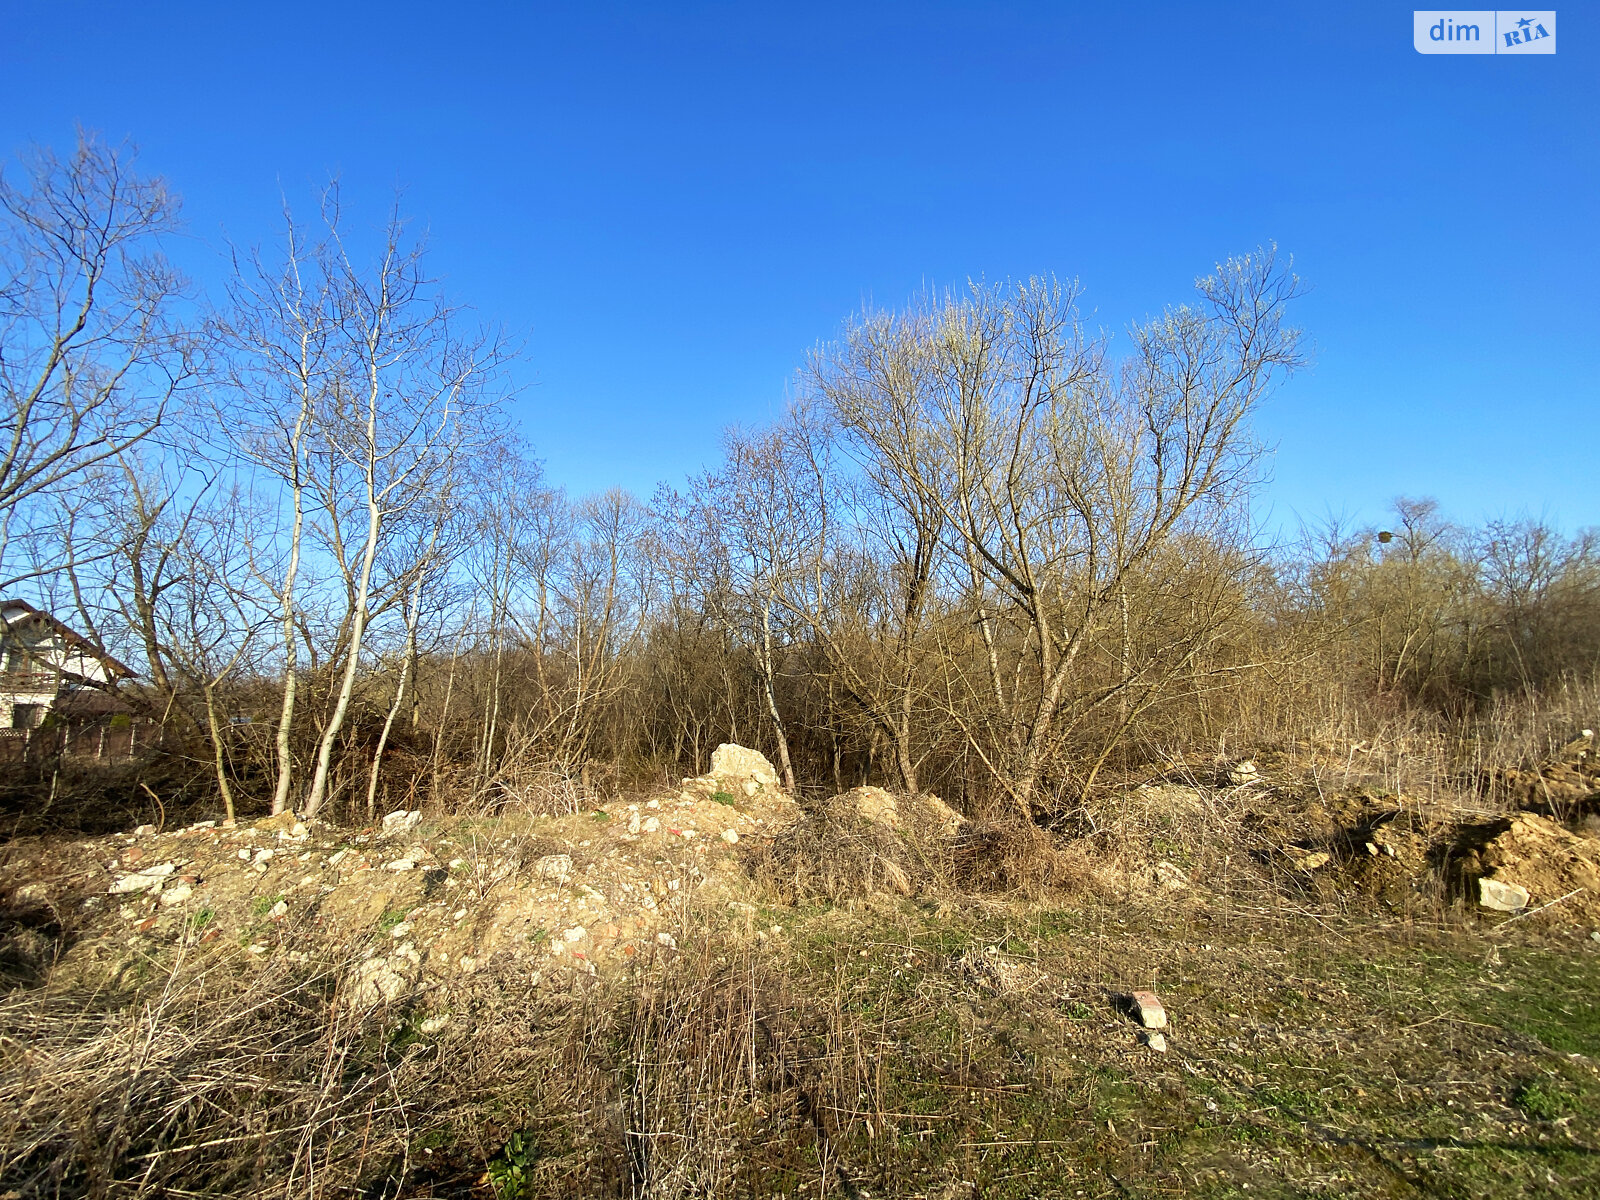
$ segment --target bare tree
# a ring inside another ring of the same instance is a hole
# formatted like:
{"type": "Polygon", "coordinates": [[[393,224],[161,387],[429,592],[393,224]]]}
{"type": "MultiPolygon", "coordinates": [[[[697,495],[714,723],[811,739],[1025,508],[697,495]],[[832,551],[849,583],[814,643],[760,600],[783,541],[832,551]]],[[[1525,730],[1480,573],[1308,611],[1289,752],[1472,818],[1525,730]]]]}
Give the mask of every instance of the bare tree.
{"type": "Polygon", "coordinates": [[[173,320],[173,304],[182,294],[184,284],[159,253],[160,236],[176,228],[177,202],[160,180],[143,180],[133,171],[133,153],[81,134],[75,153],[66,161],[39,147],[24,160],[21,179],[0,177],[0,500],[0,587],[57,568],[59,557],[46,553],[17,573],[7,553],[18,539],[26,539],[40,507],[99,463],[105,463],[149,437],[162,422],[180,389],[192,377],[193,342],[173,320]]]}
{"type": "Polygon", "coordinates": [[[326,801],[333,754],[353,696],[369,624],[384,606],[401,604],[405,589],[394,576],[386,595],[375,572],[388,539],[406,513],[436,494],[469,446],[482,440],[487,394],[507,353],[498,337],[478,330],[460,330],[461,314],[446,304],[425,272],[423,248],[409,240],[398,212],[388,218],[371,268],[360,267],[342,229],[338,191],[331,187],[322,200],[323,236],[311,242],[291,222],[283,266],[264,270],[256,259],[238,274],[233,313],[224,325],[245,359],[233,378],[257,415],[251,457],[278,475],[288,493],[290,532],[279,592],[285,659],[284,701],[278,731],[279,773],[274,807],[285,805],[292,763],[288,743],[294,708],[296,632],[301,630],[297,580],[305,565],[307,532],[316,533],[324,563],[341,584],[343,610],[331,659],[340,666],[328,714],[318,737],[302,808],[316,814],[326,801]]]}
{"type": "MultiPolygon", "coordinates": [[[[1020,812],[1030,812],[1043,773],[1056,755],[1079,661],[1140,571],[1181,530],[1193,531],[1232,505],[1251,481],[1255,456],[1247,419],[1282,371],[1297,364],[1296,335],[1282,320],[1298,284],[1268,252],[1230,261],[1198,284],[1203,306],[1175,308],[1131,331],[1132,353],[1122,365],[1110,361],[1104,339],[1086,336],[1076,312],[1077,288],[1042,279],[1011,287],[986,287],[899,315],[869,314],[848,331],[841,345],[818,354],[808,374],[812,388],[851,437],[861,459],[900,478],[900,488],[935,509],[967,577],[969,606],[981,637],[987,682],[980,687],[966,671],[956,675],[950,713],[963,724],[969,744],[1020,812]]],[[[1095,706],[1114,700],[1120,687],[1087,698],[1095,706]]]]}

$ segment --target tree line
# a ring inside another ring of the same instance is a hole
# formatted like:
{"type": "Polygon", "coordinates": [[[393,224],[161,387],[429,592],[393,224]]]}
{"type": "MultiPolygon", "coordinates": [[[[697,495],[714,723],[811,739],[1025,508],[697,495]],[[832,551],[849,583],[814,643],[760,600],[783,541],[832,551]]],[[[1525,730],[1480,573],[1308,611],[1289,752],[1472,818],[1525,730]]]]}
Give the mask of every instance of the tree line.
{"type": "Polygon", "coordinates": [[[123,691],[164,722],[180,788],[235,811],[287,810],[359,822],[399,804],[578,805],[597,790],[701,771],[717,743],[735,740],[767,751],[791,790],[876,782],[1034,821],[1063,814],[1128,763],[1294,737],[1338,714],[1418,710],[1468,716],[1509,691],[1531,696],[1600,669],[1600,544],[1531,520],[1457,528],[1426,501],[1399,501],[1394,530],[1347,529],[1330,520],[1292,544],[1265,544],[1249,512],[1265,463],[1251,417],[1305,357],[1291,314],[1302,285],[1270,248],[1220,263],[1188,299],[1114,337],[1084,320],[1077,284],[1048,276],[925,295],[896,311],[865,310],[805,358],[780,421],[726,434],[718,462],[645,500],[617,490],[576,498],[553,486],[507,414],[515,344],[444,295],[398,209],[376,233],[351,228],[335,186],[263,248],[228,248],[222,294],[203,298],[163,256],[180,220],[172,192],[138,173],[129,152],[86,137],[67,159],[38,149],[0,180],[0,381],[6,408],[0,464],[0,586],[30,595],[135,665],[123,691]]]}

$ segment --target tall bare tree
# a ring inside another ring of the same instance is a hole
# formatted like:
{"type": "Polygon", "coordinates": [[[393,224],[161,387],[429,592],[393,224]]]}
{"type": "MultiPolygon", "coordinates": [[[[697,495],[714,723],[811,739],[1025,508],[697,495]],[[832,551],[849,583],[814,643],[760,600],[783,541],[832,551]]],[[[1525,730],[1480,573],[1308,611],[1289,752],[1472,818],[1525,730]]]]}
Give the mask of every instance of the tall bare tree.
{"type": "Polygon", "coordinates": [[[0,177],[0,587],[53,570],[61,563],[58,553],[35,554],[14,570],[14,543],[26,539],[54,495],[153,434],[194,372],[195,344],[173,317],[185,284],[160,253],[161,236],[176,229],[178,203],[159,179],[143,179],[134,171],[134,153],[81,133],[75,152],[66,160],[38,147],[25,158],[20,172],[0,177]]]}
{"type": "Polygon", "coordinates": [[[1112,362],[1104,339],[1087,335],[1077,314],[1077,286],[1037,279],[1011,287],[985,286],[900,314],[869,314],[849,329],[841,344],[818,354],[808,374],[812,387],[849,433],[863,460],[898,477],[898,487],[935,510],[965,573],[986,667],[984,686],[961,672],[950,712],[966,729],[968,743],[1020,812],[1028,813],[1061,741],[1064,710],[1080,698],[1097,705],[1114,700],[1120,688],[1082,696],[1072,688],[1079,662],[1140,571],[1179,531],[1198,529],[1236,502],[1251,481],[1256,454],[1247,419],[1283,371],[1297,364],[1296,333],[1282,319],[1298,285],[1269,251],[1229,261],[1197,284],[1202,304],[1175,308],[1131,330],[1132,352],[1123,363],[1112,362]]]}

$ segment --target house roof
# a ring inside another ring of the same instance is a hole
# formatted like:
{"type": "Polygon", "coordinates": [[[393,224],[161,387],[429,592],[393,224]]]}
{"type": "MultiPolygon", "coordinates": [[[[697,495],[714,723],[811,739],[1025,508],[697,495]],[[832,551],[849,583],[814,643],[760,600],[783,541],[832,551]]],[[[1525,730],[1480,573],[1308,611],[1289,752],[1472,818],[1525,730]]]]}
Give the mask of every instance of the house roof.
{"type": "Polygon", "coordinates": [[[0,601],[0,618],[8,626],[22,620],[41,622],[49,627],[75,649],[99,661],[116,678],[136,678],[135,673],[93,641],[76,632],[50,614],[18,599],[0,601]]]}

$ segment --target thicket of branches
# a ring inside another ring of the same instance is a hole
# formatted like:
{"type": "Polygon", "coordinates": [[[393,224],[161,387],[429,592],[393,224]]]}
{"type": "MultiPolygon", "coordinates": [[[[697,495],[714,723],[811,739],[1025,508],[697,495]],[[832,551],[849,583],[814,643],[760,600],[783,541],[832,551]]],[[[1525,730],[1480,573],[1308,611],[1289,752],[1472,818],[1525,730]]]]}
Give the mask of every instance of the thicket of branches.
{"type": "Polygon", "coordinates": [[[805,360],[786,417],[769,427],[729,433],[717,464],[646,502],[619,491],[575,498],[550,485],[504,415],[512,346],[442,294],[398,212],[379,231],[353,230],[331,188],[310,221],[289,214],[271,246],[230,251],[227,293],[205,302],[160,256],[177,207],[163,185],[137,176],[126,153],[86,139],[68,161],[41,152],[1,182],[0,381],[5,407],[0,469],[0,579],[125,656],[139,674],[121,690],[167,723],[168,778],[226,812],[285,809],[360,822],[400,804],[580,803],[586,791],[700,771],[723,740],[761,747],[794,789],[879,782],[1043,820],[1068,811],[1123,765],[1328,736],[1363,738],[1405,713],[1468,725],[1506,701],[1593,680],[1600,667],[1600,544],[1527,519],[1459,529],[1425,501],[1399,501],[1391,535],[1329,523],[1291,546],[1265,546],[1248,513],[1263,457],[1250,418],[1302,356],[1289,314],[1300,285],[1271,250],[1229,260],[1197,284],[1195,297],[1112,338],[1082,322],[1076,285],[1047,277],[926,297],[898,312],[865,311],[805,360]]]}

